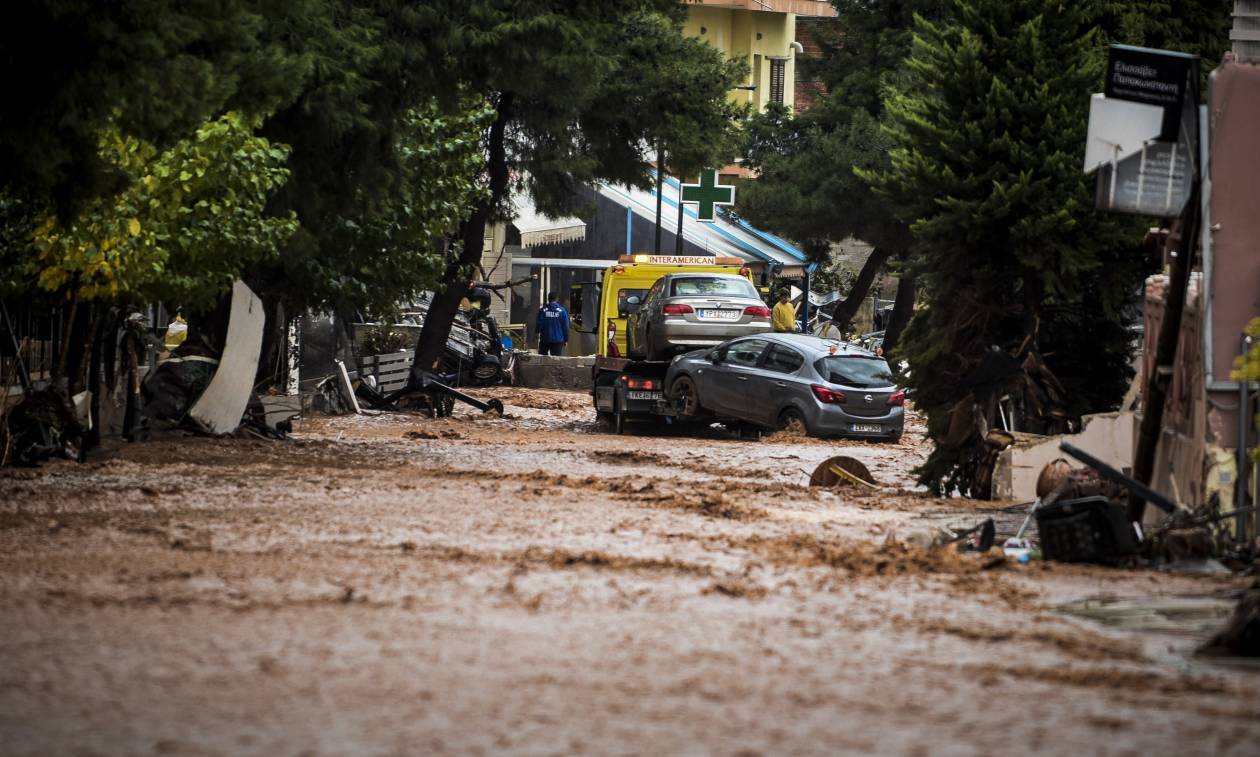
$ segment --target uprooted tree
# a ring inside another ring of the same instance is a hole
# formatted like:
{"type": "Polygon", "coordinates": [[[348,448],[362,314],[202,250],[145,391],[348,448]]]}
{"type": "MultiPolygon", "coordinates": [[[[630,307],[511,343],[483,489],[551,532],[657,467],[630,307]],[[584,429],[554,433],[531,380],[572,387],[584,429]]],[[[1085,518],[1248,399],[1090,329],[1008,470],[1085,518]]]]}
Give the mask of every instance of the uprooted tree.
{"type": "Polygon", "coordinates": [[[886,96],[887,132],[896,143],[888,170],[865,174],[911,223],[914,241],[905,269],[922,283],[927,306],[911,321],[900,350],[911,366],[909,380],[937,447],[918,472],[921,481],[940,493],[958,489],[975,496],[989,496],[986,460],[988,431],[1007,423],[1019,430],[1043,433],[1065,431],[1082,413],[1113,408],[1127,386],[1131,350],[1122,308],[1140,281],[1145,265],[1136,245],[1139,223],[1093,211],[1092,181],[1081,173],[1088,95],[1101,85],[1102,43],[1095,12],[1102,3],[1060,3],[1055,0],[957,0],[944,24],[919,20],[905,76],[886,96]]]}
{"type": "Polygon", "coordinates": [[[675,162],[685,169],[719,164],[733,155],[735,119],[741,112],[727,101],[727,91],[742,78],[744,64],[725,60],[715,48],[681,34],[682,6],[671,0],[637,0],[628,3],[489,0],[432,3],[438,24],[465,30],[443,50],[453,80],[465,95],[488,102],[494,113],[480,137],[486,166],[477,183],[484,194],[475,202],[445,255],[443,272],[417,344],[413,374],[436,368],[459,305],[482,253],[488,223],[510,219],[509,198],[514,191],[528,193],[539,210],[556,215],[571,211],[578,185],[603,180],[646,186],[650,175],[646,155],[661,142],[670,146],[675,162]]]}

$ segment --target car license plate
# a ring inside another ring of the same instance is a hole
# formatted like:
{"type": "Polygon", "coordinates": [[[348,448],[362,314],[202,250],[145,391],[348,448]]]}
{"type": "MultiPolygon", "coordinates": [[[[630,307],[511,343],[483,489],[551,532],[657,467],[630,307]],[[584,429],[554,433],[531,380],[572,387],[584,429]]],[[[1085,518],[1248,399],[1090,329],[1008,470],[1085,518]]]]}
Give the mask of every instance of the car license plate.
{"type": "Polygon", "coordinates": [[[732,309],[699,309],[699,317],[703,319],[726,320],[737,320],[740,316],[741,311],[732,309]]]}
{"type": "Polygon", "coordinates": [[[627,391],[626,394],[627,399],[632,400],[663,400],[664,396],[662,392],[642,391],[627,391]]]}
{"type": "Polygon", "coordinates": [[[882,427],[877,424],[852,424],[851,428],[853,432],[871,432],[878,433],[882,431],[882,427]]]}

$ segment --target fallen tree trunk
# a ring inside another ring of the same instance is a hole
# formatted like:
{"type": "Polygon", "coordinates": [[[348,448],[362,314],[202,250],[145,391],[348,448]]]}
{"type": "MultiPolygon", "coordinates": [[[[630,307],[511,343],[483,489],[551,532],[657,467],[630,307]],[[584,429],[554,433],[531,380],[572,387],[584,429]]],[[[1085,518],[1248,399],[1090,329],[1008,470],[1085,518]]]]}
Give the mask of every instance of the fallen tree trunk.
{"type": "Polygon", "coordinates": [[[885,330],[882,346],[886,358],[890,359],[895,350],[901,336],[912,317],[916,294],[916,281],[913,277],[905,276],[899,279],[894,306],[885,330]]]}
{"type": "Polygon", "coordinates": [[[509,93],[502,93],[496,106],[497,116],[490,128],[488,142],[488,160],[489,192],[487,198],[477,203],[470,217],[461,225],[460,232],[462,247],[457,258],[448,262],[441,280],[442,286],[430,304],[417,343],[409,385],[417,387],[421,385],[424,372],[437,370],[461,301],[468,291],[471,272],[480,261],[483,249],[486,225],[492,220],[492,212],[506,194],[509,180],[505,146],[505,129],[512,116],[513,96],[509,93]]]}
{"type": "Polygon", "coordinates": [[[870,288],[878,274],[892,254],[892,249],[885,247],[875,247],[863,266],[848,296],[833,311],[832,321],[842,332],[846,331],[849,325],[869,293],[870,288]]]}

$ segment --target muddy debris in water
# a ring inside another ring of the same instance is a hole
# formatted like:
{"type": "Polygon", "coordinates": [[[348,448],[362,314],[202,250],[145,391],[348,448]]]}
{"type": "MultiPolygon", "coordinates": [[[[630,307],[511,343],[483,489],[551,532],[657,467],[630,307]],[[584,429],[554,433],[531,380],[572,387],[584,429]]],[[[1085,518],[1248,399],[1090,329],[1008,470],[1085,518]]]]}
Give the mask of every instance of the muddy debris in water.
{"type": "Polygon", "coordinates": [[[593,411],[593,402],[589,393],[578,393],[566,391],[522,388],[497,387],[486,389],[467,389],[468,394],[483,400],[491,398],[497,399],[504,404],[522,408],[547,410],[576,411],[593,411]]]}
{"type": "Polygon", "coordinates": [[[951,547],[921,548],[890,540],[878,545],[863,542],[822,539],[811,535],[798,534],[779,537],[756,536],[726,539],[730,546],[751,551],[778,565],[798,567],[832,567],[860,576],[892,576],[932,574],[971,574],[1006,566],[1006,557],[998,550],[977,554],[964,554],[951,547]]]}
{"type": "Polygon", "coordinates": [[[667,508],[696,512],[710,517],[742,521],[758,520],[769,517],[768,511],[763,508],[737,501],[721,491],[676,496],[658,500],[652,505],[656,507],[667,508]]]}
{"type": "Polygon", "coordinates": [[[453,429],[444,429],[440,431],[417,430],[409,431],[403,434],[403,438],[413,440],[461,439],[464,436],[459,432],[453,429]]]}
{"type": "Polygon", "coordinates": [[[1223,627],[1200,649],[1200,653],[1206,656],[1236,656],[1252,658],[1260,658],[1260,581],[1256,581],[1242,594],[1232,615],[1223,627]]]}
{"type": "Polygon", "coordinates": [[[620,571],[645,571],[668,572],[702,576],[712,574],[709,567],[668,558],[656,558],[634,557],[612,554],[597,550],[570,550],[537,546],[531,546],[519,551],[499,552],[479,552],[456,546],[442,545],[417,545],[413,542],[405,542],[398,547],[406,554],[422,559],[432,559],[455,562],[516,565],[519,570],[526,566],[544,566],[556,569],[582,567],[620,571]]]}
{"type": "Polygon", "coordinates": [[[763,586],[743,577],[729,577],[715,582],[703,590],[703,594],[717,594],[734,598],[760,599],[768,595],[768,590],[763,586]]]}
{"type": "Polygon", "coordinates": [[[212,535],[208,529],[194,527],[187,524],[175,524],[167,531],[168,544],[171,549],[187,551],[212,551],[212,535]]]}
{"type": "Polygon", "coordinates": [[[1150,662],[1139,643],[1129,640],[1121,640],[1076,628],[1060,630],[1045,628],[1001,628],[979,624],[962,625],[942,619],[931,619],[899,617],[893,621],[895,627],[925,634],[946,634],[970,641],[992,643],[1023,642],[1047,647],[1079,659],[1102,661],[1110,660],[1143,663],[1150,662]]]}
{"type": "Polygon", "coordinates": [[[678,460],[663,454],[636,450],[593,450],[586,453],[593,461],[607,464],[628,465],[651,465],[668,467],[720,477],[760,478],[765,475],[763,471],[728,464],[712,463],[702,458],[678,460]]]}
{"type": "Polygon", "coordinates": [[[995,572],[988,571],[980,573],[965,573],[953,575],[943,588],[949,595],[962,599],[970,599],[981,595],[995,597],[1011,609],[1025,612],[1040,609],[1040,593],[1016,585],[1004,579],[995,572]]]}
{"type": "Polygon", "coordinates": [[[672,462],[668,456],[658,453],[646,452],[634,449],[629,450],[590,450],[586,455],[596,462],[621,465],[670,465],[672,462]]]}
{"type": "Polygon", "coordinates": [[[1012,666],[977,664],[966,664],[954,669],[977,678],[1007,676],[1022,680],[1074,687],[1112,689],[1119,691],[1167,694],[1250,695],[1254,698],[1254,692],[1241,690],[1238,685],[1217,678],[1186,673],[1168,674],[1147,670],[1093,667],[1062,667],[1044,668],[1028,666],[1012,666]]]}
{"type": "Polygon", "coordinates": [[[424,477],[459,479],[475,479],[481,481],[518,482],[545,490],[554,487],[615,494],[629,500],[648,504],[654,507],[669,507],[700,512],[718,517],[741,519],[768,517],[765,508],[744,503],[760,500],[771,501],[774,497],[802,492],[805,487],[784,483],[717,480],[713,481],[668,481],[633,476],[607,477],[591,475],[582,476],[549,473],[542,470],[523,472],[483,471],[443,466],[425,467],[416,463],[415,472],[424,477]]]}

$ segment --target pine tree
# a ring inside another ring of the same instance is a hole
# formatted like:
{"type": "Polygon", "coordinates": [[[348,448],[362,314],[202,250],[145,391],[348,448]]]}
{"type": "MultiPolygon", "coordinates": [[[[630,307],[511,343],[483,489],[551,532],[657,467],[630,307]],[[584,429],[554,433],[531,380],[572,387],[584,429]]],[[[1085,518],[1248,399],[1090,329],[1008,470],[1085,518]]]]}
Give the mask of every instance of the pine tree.
{"type": "MultiPolygon", "coordinates": [[[[815,26],[815,38],[823,53],[818,59],[803,59],[799,64],[807,76],[821,78],[828,91],[807,111],[792,117],[785,111],[771,110],[753,117],[747,126],[746,163],[760,170],[760,177],[742,190],[738,210],[749,219],[800,243],[810,259],[821,264],[829,262],[831,245],[853,236],[872,245],[873,251],[851,283],[847,297],[836,305],[832,319],[843,328],[856,314],[878,275],[909,252],[909,226],[896,215],[892,202],[873,194],[867,182],[855,173],[855,168],[869,172],[886,169],[891,142],[877,125],[884,115],[880,89],[896,78],[910,47],[911,29],[916,12],[934,19],[942,15],[946,0],[833,0],[839,17],[832,24],[815,26]]],[[[912,309],[916,286],[912,278],[903,275],[892,320],[885,334],[884,351],[892,353],[912,309]]]]}
{"type": "Polygon", "coordinates": [[[1137,253],[1134,221],[1096,213],[1092,207],[1092,179],[1081,173],[1089,95],[1101,85],[1101,39],[1095,25],[1096,4],[1035,0],[957,0],[946,23],[918,22],[906,78],[887,95],[888,133],[896,143],[889,170],[867,176],[911,221],[915,242],[907,269],[923,283],[927,307],[911,323],[902,346],[918,406],[928,415],[929,435],[938,445],[919,473],[922,482],[943,493],[958,488],[980,497],[989,494],[977,467],[983,447],[983,430],[999,425],[997,400],[1008,393],[1014,398],[1017,428],[1037,432],[1060,431],[1080,412],[1108,409],[1124,389],[1129,351],[1120,308],[1141,277],[1142,261],[1137,253]]]}
{"type": "Polygon", "coordinates": [[[614,4],[599,0],[439,0],[432,3],[436,25],[458,30],[446,43],[443,58],[454,62],[448,73],[458,90],[489,103],[495,114],[481,136],[486,168],[477,181],[485,196],[473,206],[445,260],[439,286],[418,341],[413,372],[435,368],[481,252],[487,224],[509,218],[506,202],[512,190],[527,192],[541,211],[558,215],[572,211],[576,187],[598,179],[646,186],[650,175],[644,152],[653,145],[670,144],[684,165],[719,164],[724,146],[733,145],[734,113],[726,100],[727,92],[740,78],[741,66],[723,60],[716,48],[681,37],[682,6],[671,0],[636,0],[614,4]]]}

